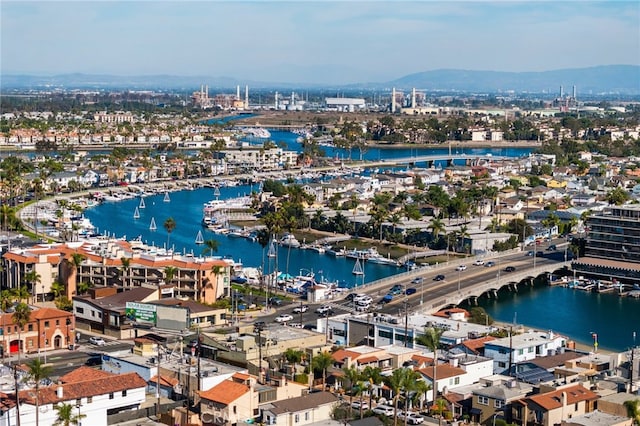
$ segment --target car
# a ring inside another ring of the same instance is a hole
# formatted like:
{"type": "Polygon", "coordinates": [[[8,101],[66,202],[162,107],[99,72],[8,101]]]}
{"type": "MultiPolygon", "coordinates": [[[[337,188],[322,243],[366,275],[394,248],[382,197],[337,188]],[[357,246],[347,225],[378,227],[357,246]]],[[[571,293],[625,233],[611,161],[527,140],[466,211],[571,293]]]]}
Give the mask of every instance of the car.
{"type": "Polygon", "coordinates": [[[349,301],[353,301],[355,297],[359,296],[355,293],[349,293],[345,298],[345,300],[349,301]]]}
{"type": "Polygon", "coordinates": [[[441,274],[437,275],[432,279],[436,281],[441,281],[445,280],[445,276],[441,274]]]}
{"type": "Polygon", "coordinates": [[[302,313],[307,312],[309,308],[308,305],[302,305],[298,306],[293,309],[293,313],[302,313]]]}
{"type": "Polygon", "coordinates": [[[392,301],[394,296],[392,293],[388,293],[382,298],[381,303],[388,303],[392,301]]]}
{"type": "Polygon", "coordinates": [[[392,287],[389,292],[390,293],[394,295],[397,295],[402,294],[403,290],[403,286],[397,284],[392,287]]]}
{"type": "Polygon", "coordinates": [[[407,424],[415,425],[422,424],[424,421],[424,417],[422,417],[419,413],[399,411],[397,416],[398,418],[399,419],[404,421],[406,417],[406,420],[407,424]]]}
{"type": "Polygon", "coordinates": [[[299,323],[287,323],[288,326],[294,328],[302,329],[304,326],[303,324],[299,323]]]}
{"type": "Polygon", "coordinates": [[[254,322],[254,328],[259,329],[264,329],[266,327],[266,323],[263,321],[258,321],[254,322]]]}
{"type": "Polygon", "coordinates": [[[526,255],[529,256],[533,256],[535,252],[531,250],[532,251],[528,251],[526,255]]]}
{"type": "Polygon", "coordinates": [[[370,304],[374,301],[373,300],[370,296],[366,295],[359,295],[358,297],[354,299],[355,304],[359,305],[366,304],[370,304]]]}
{"type": "Polygon", "coordinates": [[[332,310],[331,306],[327,305],[322,305],[315,310],[316,313],[321,314],[327,314],[332,312],[332,310]]]}
{"type": "Polygon", "coordinates": [[[407,295],[411,295],[416,293],[417,291],[417,289],[415,288],[408,288],[405,290],[405,294],[407,295]]]}
{"type": "Polygon", "coordinates": [[[458,271],[463,271],[467,269],[467,266],[465,265],[460,265],[455,269],[458,271]]]}
{"type": "Polygon", "coordinates": [[[91,356],[85,361],[85,365],[88,366],[98,366],[102,365],[102,356],[91,356]]]}
{"type": "Polygon", "coordinates": [[[357,305],[355,306],[355,310],[358,312],[368,312],[371,306],[370,304],[367,304],[363,305],[357,305]]]}
{"type": "Polygon", "coordinates": [[[372,412],[376,414],[383,415],[390,417],[394,415],[394,407],[388,405],[382,404],[378,405],[372,409],[372,412]]]}
{"type": "Polygon", "coordinates": [[[423,277],[416,277],[410,282],[413,284],[422,284],[424,280],[423,277]]]}
{"type": "Polygon", "coordinates": [[[93,336],[89,338],[89,343],[99,346],[103,346],[107,344],[106,343],[103,338],[93,336]]]}
{"type": "Polygon", "coordinates": [[[513,266],[508,266],[503,270],[506,272],[513,272],[517,269],[513,266]]]}
{"type": "Polygon", "coordinates": [[[557,250],[557,246],[555,245],[551,245],[545,250],[549,251],[553,251],[557,250]]]}
{"type": "Polygon", "coordinates": [[[361,408],[363,411],[369,409],[369,406],[367,402],[365,401],[360,401],[356,400],[351,403],[351,407],[354,409],[360,410],[361,408]]]}
{"type": "Polygon", "coordinates": [[[281,306],[282,304],[282,299],[281,299],[277,297],[272,297],[270,298],[269,299],[269,304],[277,306],[281,306]]]}
{"type": "Polygon", "coordinates": [[[491,267],[495,266],[495,262],[491,261],[487,262],[486,262],[484,266],[487,267],[491,267]]]}
{"type": "Polygon", "coordinates": [[[293,316],[289,314],[281,314],[275,318],[274,321],[280,323],[287,322],[293,320],[293,316]]]}
{"type": "Polygon", "coordinates": [[[477,259],[474,263],[475,266],[481,266],[485,264],[484,260],[480,259],[477,259]]]}

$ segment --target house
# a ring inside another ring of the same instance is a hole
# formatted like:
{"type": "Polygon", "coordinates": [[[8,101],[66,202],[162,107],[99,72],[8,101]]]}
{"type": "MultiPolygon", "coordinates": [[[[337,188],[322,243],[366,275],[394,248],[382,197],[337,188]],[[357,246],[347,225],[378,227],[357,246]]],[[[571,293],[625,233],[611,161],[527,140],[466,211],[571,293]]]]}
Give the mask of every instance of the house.
{"type": "Polygon", "coordinates": [[[498,374],[509,368],[512,364],[516,364],[525,361],[531,360],[539,356],[545,356],[563,347],[566,347],[566,338],[562,336],[556,335],[551,331],[544,333],[531,330],[529,332],[485,342],[485,356],[494,360],[494,372],[498,374]]]}
{"type": "Polygon", "coordinates": [[[480,379],[479,386],[472,391],[472,407],[470,411],[472,421],[480,423],[485,423],[498,416],[504,417],[508,422],[510,419],[510,413],[509,408],[512,403],[526,396],[533,390],[532,386],[507,376],[495,375],[480,379]]]}
{"type": "Polygon", "coordinates": [[[618,416],[602,412],[596,409],[595,411],[581,415],[572,417],[572,418],[566,421],[562,421],[561,426],[630,426],[633,424],[633,420],[626,416],[618,416]]]}
{"type": "Polygon", "coordinates": [[[7,354],[17,354],[20,349],[25,353],[33,353],[43,351],[66,348],[73,342],[75,323],[73,313],[53,308],[39,308],[32,310],[29,321],[19,332],[18,326],[13,323],[12,313],[0,313],[0,333],[3,337],[0,348],[0,353],[7,354]]]}
{"type": "MultiPolygon", "coordinates": [[[[438,364],[436,367],[436,372],[435,381],[438,392],[443,392],[445,388],[450,389],[455,389],[455,388],[473,383],[474,382],[465,377],[467,374],[465,370],[452,364],[438,364]]],[[[433,388],[434,379],[433,374],[434,370],[433,367],[428,367],[417,370],[428,384],[433,388]]],[[[432,395],[426,395],[429,397],[432,395]]]]}
{"type": "Polygon", "coordinates": [[[529,424],[529,422],[544,426],[553,426],[569,419],[575,416],[579,416],[594,411],[596,401],[599,397],[596,393],[586,388],[580,384],[572,384],[553,389],[542,385],[539,394],[529,396],[513,403],[511,409],[511,414],[513,421],[523,424],[529,424]]]}
{"type": "MultiPolygon", "coordinates": [[[[36,397],[39,402],[39,424],[52,424],[56,421],[57,412],[54,407],[60,404],[71,404],[83,417],[82,422],[87,425],[98,426],[108,426],[108,415],[117,413],[122,411],[138,409],[145,400],[146,382],[136,373],[123,374],[119,375],[92,369],[84,369],[81,375],[71,376],[72,380],[48,387],[40,388],[37,397],[33,389],[20,391],[20,416],[22,424],[35,424],[36,397]]],[[[69,375],[65,379],[70,380],[69,375]]]]}
{"type": "Polygon", "coordinates": [[[286,426],[295,424],[303,426],[331,418],[331,412],[333,408],[338,401],[337,397],[328,392],[320,392],[272,403],[270,407],[266,407],[262,409],[263,422],[267,425],[286,426]]]}

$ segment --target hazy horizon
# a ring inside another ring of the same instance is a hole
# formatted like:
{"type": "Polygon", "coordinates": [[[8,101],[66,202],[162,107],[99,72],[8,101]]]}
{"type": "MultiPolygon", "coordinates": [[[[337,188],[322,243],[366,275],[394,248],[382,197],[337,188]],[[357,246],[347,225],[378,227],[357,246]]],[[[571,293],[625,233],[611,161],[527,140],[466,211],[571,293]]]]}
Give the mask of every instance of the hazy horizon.
{"type": "Polygon", "coordinates": [[[163,75],[226,77],[253,81],[334,84],[389,81],[412,73],[446,69],[509,72],[537,72],[611,65],[640,65],[640,8],[635,1],[563,2],[414,1],[410,2],[362,1],[323,2],[307,1],[256,1],[252,2],[200,1],[189,2],[157,1],[4,1],[0,2],[1,74],[57,75],[74,73],[125,76],[163,75]]]}

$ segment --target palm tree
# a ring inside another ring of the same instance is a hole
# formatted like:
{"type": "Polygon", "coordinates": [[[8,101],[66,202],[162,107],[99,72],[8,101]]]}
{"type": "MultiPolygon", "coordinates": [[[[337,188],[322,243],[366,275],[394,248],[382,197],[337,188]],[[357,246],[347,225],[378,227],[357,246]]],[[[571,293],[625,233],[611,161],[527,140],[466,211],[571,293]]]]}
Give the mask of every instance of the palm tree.
{"type": "Polygon", "coordinates": [[[417,336],[415,340],[418,344],[425,346],[433,351],[434,355],[433,366],[433,402],[435,403],[437,395],[437,391],[436,370],[438,358],[437,353],[438,348],[440,343],[440,339],[444,331],[443,329],[432,327],[427,327],[424,334],[417,336]]]}
{"type": "Polygon", "coordinates": [[[384,383],[391,391],[393,396],[394,416],[394,426],[397,425],[398,403],[399,398],[405,379],[407,369],[403,368],[399,368],[394,370],[393,370],[392,374],[384,377],[384,383]]]}
{"type": "Polygon", "coordinates": [[[380,385],[383,381],[382,370],[378,367],[366,366],[362,372],[365,380],[369,383],[369,407],[372,407],[373,390],[374,386],[380,385]]]}
{"type": "Polygon", "coordinates": [[[87,416],[83,414],[74,414],[74,406],[70,404],[59,404],[53,408],[57,411],[57,416],[52,426],[64,426],[79,425],[81,419],[87,416]]]}
{"type": "Polygon", "coordinates": [[[640,425],[640,400],[637,399],[633,400],[624,401],[624,405],[627,411],[628,416],[630,417],[635,425],[640,425]]]}
{"type": "Polygon", "coordinates": [[[353,398],[354,394],[354,389],[360,380],[361,380],[362,376],[361,372],[356,369],[354,366],[346,368],[348,367],[343,368],[344,378],[347,383],[348,381],[349,393],[349,413],[351,418],[353,398]]]}
{"type": "Polygon", "coordinates": [[[436,217],[432,218],[428,226],[427,227],[431,232],[433,236],[434,240],[437,240],[439,235],[445,231],[445,226],[441,219],[440,219],[436,217]]]}
{"type": "Polygon", "coordinates": [[[217,240],[213,239],[209,239],[204,241],[204,246],[203,253],[208,251],[210,256],[213,256],[213,253],[217,251],[219,247],[219,243],[217,240]]]}
{"type": "MultiPolygon", "coordinates": [[[[122,265],[120,270],[122,274],[123,279],[125,275],[129,275],[128,271],[129,273],[131,263],[131,259],[126,257],[121,257],[120,262],[121,260],[121,265],[122,265]]],[[[129,285],[131,288],[131,277],[129,276],[129,285]]],[[[124,287],[124,280],[122,283],[124,287]]]]}
{"type": "Polygon", "coordinates": [[[22,347],[21,332],[24,326],[30,321],[31,309],[26,303],[19,302],[15,307],[14,312],[12,316],[13,323],[17,325],[18,331],[18,338],[19,342],[18,349],[18,363],[20,363],[20,358],[22,347]]]}
{"type": "Polygon", "coordinates": [[[289,348],[285,351],[284,356],[288,363],[293,364],[293,379],[295,379],[296,368],[296,364],[301,363],[304,353],[303,351],[298,349],[293,348],[289,348]]]}
{"type": "MultiPolygon", "coordinates": [[[[409,369],[405,369],[405,374],[403,378],[402,384],[402,388],[404,395],[404,411],[407,412],[409,411],[409,406],[412,399],[411,397],[411,393],[416,391],[418,387],[417,383],[420,381],[420,374],[413,370],[409,369]]],[[[408,416],[405,415],[404,421],[404,425],[407,426],[408,416]]]]}
{"type": "Polygon", "coordinates": [[[31,295],[29,291],[26,286],[21,286],[19,287],[12,290],[12,291],[14,298],[15,299],[19,301],[25,300],[26,302],[30,296],[31,295]]]}
{"type": "Polygon", "coordinates": [[[313,371],[321,371],[323,380],[323,392],[326,387],[326,383],[327,369],[333,364],[333,360],[332,356],[329,352],[325,351],[313,357],[312,363],[313,371]]]}
{"type": "Polygon", "coordinates": [[[462,225],[459,230],[457,234],[458,237],[460,241],[459,244],[459,248],[464,249],[464,253],[466,254],[466,250],[464,245],[464,241],[465,239],[470,237],[470,235],[468,231],[468,227],[466,225],[462,225]]]}
{"type": "Polygon", "coordinates": [[[65,289],[65,285],[57,281],[51,284],[51,290],[54,296],[54,299],[56,299],[62,295],[64,293],[65,289]]]}
{"type": "Polygon", "coordinates": [[[15,293],[10,290],[6,289],[0,292],[0,310],[5,313],[7,309],[12,306],[15,299],[15,293]]]}
{"type": "Polygon", "coordinates": [[[35,299],[37,292],[37,284],[41,282],[41,276],[34,270],[32,270],[24,274],[24,281],[25,281],[29,284],[31,284],[31,290],[33,297],[34,298],[33,303],[35,303],[35,299]]]}
{"type": "Polygon", "coordinates": [[[29,381],[35,381],[35,392],[36,396],[35,400],[36,404],[36,422],[36,426],[40,425],[39,424],[39,391],[40,381],[44,379],[49,377],[53,372],[52,367],[44,365],[38,357],[27,363],[28,368],[26,378],[29,381]]]}
{"type": "Polygon", "coordinates": [[[163,226],[167,232],[167,250],[169,249],[170,245],[170,236],[173,231],[176,227],[176,222],[171,216],[164,221],[163,226]]]}
{"type": "Polygon", "coordinates": [[[439,421],[439,426],[442,426],[442,422],[444,413],[446,410],[446,401],[442,398],[437,399],[434,404],[435,408],[434,410],[439,416],[438,423],[439,421]]]}

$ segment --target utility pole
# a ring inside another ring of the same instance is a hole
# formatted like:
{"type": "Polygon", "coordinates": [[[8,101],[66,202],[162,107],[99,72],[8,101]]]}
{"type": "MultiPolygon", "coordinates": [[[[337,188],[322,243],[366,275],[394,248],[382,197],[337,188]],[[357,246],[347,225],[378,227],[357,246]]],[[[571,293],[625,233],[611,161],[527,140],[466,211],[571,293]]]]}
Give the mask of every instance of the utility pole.
{"type": "Polygon", "coordinates": [[[634,363],[634,355],[636,347],[635,341],[636,339],[636,333],[635,331],[632,333],[633,337],[633,345],[631,349],[630,366],[630,380],[629,393],[633,393],[633,385],[634,363]]]}
{"type": "Polygon", "coordinates": [[[157,385],[156,395],[157,399],[156,412],[156,416],[159,421],[160,419],[161,402],[160,385],[161,381],[160,376],[160,343],[159,341],[155,344],[157,344],[157,380],[156,387],[157,385]]]}
{"type": "Polygon", "coordinates": [[[509,373],[510,377],[512,375],[513,349],[513,343],[512,339],[513,331],[512,332],[513,327],[511,325],[509,328],[509,373]]]}
{"type": "Polygon", "coordinates": [[[405,320],[404,341],[404,346],[408,348],[408,303],[406,294],[406,290],[405,292],[404,309],[405,316],[405,320]]]}

